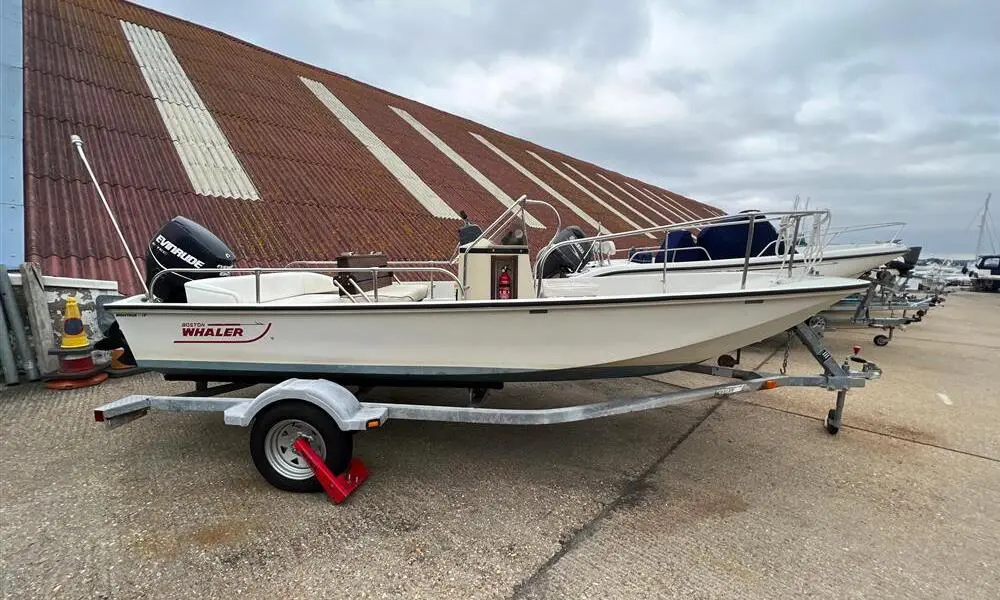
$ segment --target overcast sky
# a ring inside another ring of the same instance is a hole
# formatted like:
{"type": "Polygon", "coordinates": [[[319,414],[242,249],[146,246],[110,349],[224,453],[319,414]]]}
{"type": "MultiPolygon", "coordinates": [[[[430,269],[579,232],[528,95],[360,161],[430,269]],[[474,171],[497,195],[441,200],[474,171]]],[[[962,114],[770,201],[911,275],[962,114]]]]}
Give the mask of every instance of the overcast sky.
{"type": "Polygon", "coordinates": [[[263,0],[139,0],[140,4],[229,33],[249,42],[472,119],[492,127],[730,210],[789,208],[795,194],[811,198],[811,206],[832,209],[835,225],[905,220],[904,241],[938,253],[973,253],[977,229],[971,224],[988,191],[1000,196],[1000,6],[996,0],[844,0],[830,1],[684,0],[299,0],[287,3],[263,0]]]}

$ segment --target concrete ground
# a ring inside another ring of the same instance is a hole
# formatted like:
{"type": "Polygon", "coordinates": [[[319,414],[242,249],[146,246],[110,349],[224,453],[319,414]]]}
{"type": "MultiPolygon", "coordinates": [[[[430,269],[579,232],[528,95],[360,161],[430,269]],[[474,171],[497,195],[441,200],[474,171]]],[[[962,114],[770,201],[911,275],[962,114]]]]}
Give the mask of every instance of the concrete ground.
{"type": "MultiPolygon", "coordinates": [[[[959,292],[881,349],[871,344],[872,330],[831,331],[824,336],[839,359],[856,343],[885,370],[885,377],[850,394],[842,433],[830,437],[820,424],[834,396],[820,390],[788,388],[569,425],[545,427],[494,427],[396,421],[356,439],[356,452],[372,469],[372,478],[343,505],[332,505],[320,494],[298,495],[278,491],[264,482],[249,462],[248,431],[223,425],[220,414],[153,414],[112,432],[93,422],[91,408],[132,392],[181,392],[190,388],[145,374],[74,392],[50,392],[35,384],[0,390],[0,582],[4,598],[326,598],[330,597],[483,598],[774,598],[779,597],[1000,598],[1000,386],[995,369],[1000,358],[1000,296],[959,292]]],[[[681,373],[649,379],[513,386],[489,398],[493,406],[536,406],[598,401],[612,395],[638,395],[709,381],[703,376],[681,373]]],[[[371,399],[462,402],[460,391],[374,390],[371,399]]],[[[770,340],[744,353],[743,366],[778,370],[782,361],[781,340],[770,340]]],[[[798,343],[789,352],[789,372],[817,372],[798,343]]]]}

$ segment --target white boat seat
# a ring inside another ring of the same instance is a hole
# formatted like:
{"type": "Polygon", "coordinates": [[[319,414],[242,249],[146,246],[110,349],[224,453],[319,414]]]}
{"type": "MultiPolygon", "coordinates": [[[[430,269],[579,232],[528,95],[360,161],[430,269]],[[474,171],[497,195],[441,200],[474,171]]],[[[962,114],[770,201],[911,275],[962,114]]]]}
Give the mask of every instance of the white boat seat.
{"type": "Polygon", "coordinates": [[[599,294],[600,289],[598,282],[591,280],[566,278],[564,279],[551,279],[543,280],[542,288],[544,295],[552,297],[593,297],[599,294]]]}
{"type": "MultiPolygon", "coordinates": [[[[378,287],[378,301],[382,302],[386,301],[393,302],[403,301],[418,302],[429,296],[429,284],[417,282],[403,283],[395,282],[389,285],[378,287]]],[[[367,301],[360,293],[349,296],[358,303],[365,303],[371,301],[375,301],[375,293],[371,291],[364,292],[368,299],[367,301]]],[[[344,300],[349,302],[352,300],[346,299],[344,300]]]]}
{"type": "Polygon", "coordinates": [[[348,299],[338,293],[318,293],[314,294],[306,294],[273,300],[265,303],[269,305],[294,306],[325,305],[328,304],[337,304],[352,303],[348,299]]]}
{"type": "MultiPolygon", "coordinates": [[[[209,278],[185,282],[185,291],[188,303],[226,304],[231,303],[256,303],[255,275],[251,274],[209,278]]],[[[261,273],[260,278],[260,302],[269,302],[309,294],[317,294],[337,292],[331,276],[313,272],[303,271],[301,272],[283,272],[261,273]]]]}
{"type": "MultiPolygon", "coordinates": [[[[367,292],[368,300],[363,299],[360,294],[353,295],[349,298],[340,294],[337,290],[330,290],[325,292],[298,294],[289,295],[265,301],[262,292],[262,303],[273,305],[294,306],[335,304],[352,303],[351,298],[358,304],[364,304],[374,300],[373,292],[367,292]]],[[[417,302],[422,300],[430,294],[427,284],[415,283],[408,283],[400,284],[396,283],[388,286],[379,287],[379,302],[417,302]]],[[[212,303],[227,302],[233,302],[231,294],[222,294],[215,290],[210,290],[211,299],[192,300],[189,293],[189,302],[208,302],[212,303]]],[[[204,286],[196,286],[196,297],[204,292],[204,286]]]]}
{"type": "MultiPolygon", "coordinates": [[[[378,297],[380,300],[384,298],[394,300],[407,300],[415,302],[421,301],[428,296],[429,290],[429,283],[394,283],[390,285],[378,288],[378,297]]],[[[375,297],[370,292],[369,297],[375,297]]]]}

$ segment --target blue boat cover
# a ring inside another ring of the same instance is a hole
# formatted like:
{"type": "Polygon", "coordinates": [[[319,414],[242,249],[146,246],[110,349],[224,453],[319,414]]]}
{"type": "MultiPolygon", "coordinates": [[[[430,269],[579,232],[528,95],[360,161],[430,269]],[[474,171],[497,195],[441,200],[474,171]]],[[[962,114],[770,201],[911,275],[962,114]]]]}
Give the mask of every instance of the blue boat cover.
{"type": "Polygon", "coordinates": [[[694,237],[689,231],[678,230],[669,232],[664,241],[660,243],[658,251],[654,253],[648,250],[639,253],[633,248],[630,252],[629,261],[636,263],[664,263],[664,246],[668,250],[677,250],[668,253],[667,262],[687,262],[705,259],[702,251],[681,250],[685,248],[698,248],[694,237]]]}
{"type": "MultiPolygon", "coordinates": [[[[749,234],[750,218],[744,214],[738,214],[720,221],[720,223],[741,223],[735,225],[711,226],[701,229],[698,236],[697,243],[707,251],[713,260],[744,258],[749,234]]],[[[753,217],[754,223],[753,240],[751,246],[751,256],[756,256],[770,244],[778,239],[777,231],[771,223],[765,220],[763,215],[753,217]]],[[[776,250],[774,246],[768,247],[768,255],[783,254],[785,250],[783,242],[776,250]]]]}
{"type": "Polygon", "coordinates": [[[696,239],[691,232],[684,230],[670,231],[656,253],[646,249],[640,253],[634,248],[630,250],[628,261],[638,263],[663,263],[665,247],[668,251],[667,262],[690,262],[708,260],[708,256],[715,260],[744,258],[750,226],[751,217],[754,220],[753,241],[751,245],[751,256],[758,256],[766,247],[768,256],[785,254],[785,243],[768,246],[778,239],[778,233],[774,226],[761,214],[752,217],[746,212],[756,213],[759,211],[746,211],[743,213],[722,219],[718,223],[738,223],[734,225],[709,225],[701,229],[696,239]],[[707,251],[708,255],[701,251],[683,249],[700,247],[707,251]]]}
{"type": "MultiPolygon", "coordinates": [[[[688,262],[702,260],[705,258],[704,253],[698,250],[684,250],[688,248],[697,248],[698,246],[693,235],[689,231],[683,230],[669,232],[666,239],[666,249],[674,251],[668,253],[667,262],[688,262]]],[[[662,254],[657,262],[663,262],[662,254]]]]}

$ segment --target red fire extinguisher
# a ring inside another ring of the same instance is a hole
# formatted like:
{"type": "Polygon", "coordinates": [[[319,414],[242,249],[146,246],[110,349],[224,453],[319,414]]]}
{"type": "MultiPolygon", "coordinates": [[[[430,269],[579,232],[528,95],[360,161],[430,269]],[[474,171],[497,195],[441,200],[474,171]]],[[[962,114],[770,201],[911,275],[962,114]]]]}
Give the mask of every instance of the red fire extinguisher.
{"type": "Polygon", "coordinates": [[[511,284],[512,282],[511,277],[506,267],[504,267],[498,278],[498,295],[499,299],[511,299],[511,284]]]}

